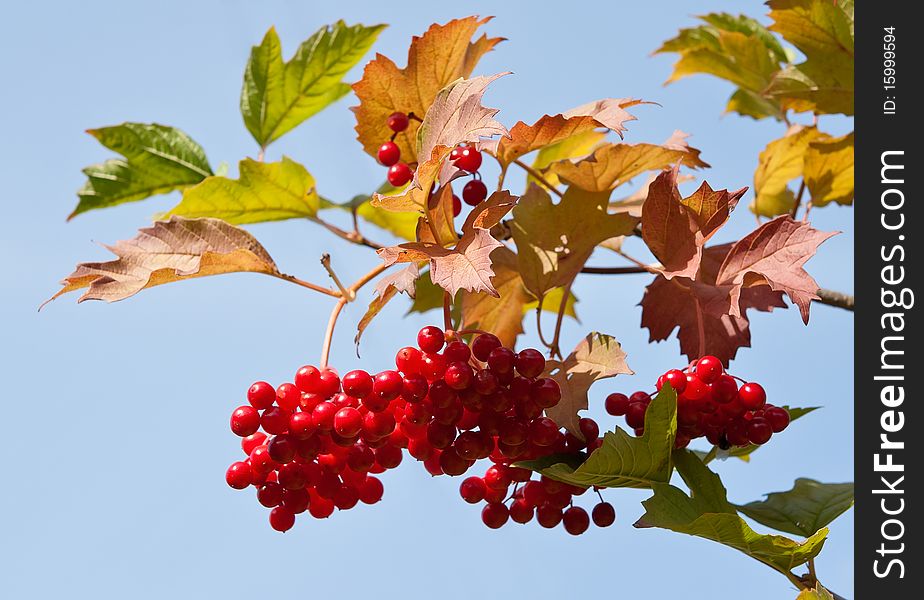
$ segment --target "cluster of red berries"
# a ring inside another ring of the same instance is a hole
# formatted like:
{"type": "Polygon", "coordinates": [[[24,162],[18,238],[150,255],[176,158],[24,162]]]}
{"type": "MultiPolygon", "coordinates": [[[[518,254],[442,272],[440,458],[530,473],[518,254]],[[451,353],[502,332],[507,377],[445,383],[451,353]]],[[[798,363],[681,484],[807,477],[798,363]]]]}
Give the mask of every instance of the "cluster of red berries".
{"type": "MultiPolygon", "coordinates": [[[[509,518],[525,524],[535,513],[540,524],[549,528],[563,521],[568,532],[579,533],[586,529],[587,512],[570,506],[572,497],[586,490],[544,479],[531,482],[531,471],[510,466],[514,461],[599,447],[599,427],[591,419],[581,419],[581,431],[590,443],[564,432],[542,412],[558,403],[562,394],[556,380],[542,376],[547,364],[540,351],[530,348],[515,352],[490,333],[477,335],[470,346],[456,334],[429,325],[419,332],[416,347],[404,347],[395,354],[396,370],[385,370],[374,376],[358,369],[339,377],[334,370],[305,366],[298,370],[293,381],[274,387],[264,381],[253,384],[247,394],[249,404],[233,410],[230,429],[241,437],[246,459],[230,465],[225,481],[236,490],[256,486],[258,502],[271,509],[270,525],[282,532],[292,527],[297,514],[307,512],[317,518],[328,518],[335,508],[346,511],[361,501],[370,505],[382,499],[383,485],[374,475],[399,466],[404,448],[433,475],[463,475],[480,459],[490,458],[493,463],[482,478],[470,477],[462,483],[463,497],[470,502],[488,501],[481,518],[489,527],[498,527],[509,518]]],[[[593,520],[606,527],[612,507],[597,508],[593,520]]]]}
{"type": "MultiPolygon", "coordinates": [[[[402,161],[400,147],[394,142],[395,136],[408,128],[410,120],[418,118],[412,113],[394,112],[387,118],[387,124],[393,133],[390,140],[383,143],[378,149],[377,156],[379,163],[388,168],[387,179],[393,187],[400,187],[408,183],[413,178],[413,171],[407,162],[402,161]]],[[[478,171],[482,163],[482,154],[476,147],[461,143],[450,151],[450,160],[454,166],[473,175],[472,179],[463,187],[461,201],[458,196],[453,195],[453,211],[455,217],[461,213],[462,201],[471,206],[476,206],[487,197],[487,187],[481,179],[478,171]]]]}
{"type": "MultiPolygon", "coordinates": [[[[723,450],[755,444],[759,445],[767,443],[774,433],[782,432],[791,421],[787,409],[766,403],[766,391],[758,383],[746,382],[739,388],[736,378],[726,373],[721,361],[713,356],[703,356],[684,370],[672,369],[660,376],[657,382],[658,391],[667,382],[677,393],[677,413],[678,429],[675,445],[679,448],[686,447],[692,439],[705,436],[708,441],[723,450]]],[[[651,398],[647,392],[639,391],[629,396],[619,393],[610,394],[605,401],[606,412],[614,416],[624,416],[627,424],[639,436],[643,434],[645,414],[651,398]]]]}

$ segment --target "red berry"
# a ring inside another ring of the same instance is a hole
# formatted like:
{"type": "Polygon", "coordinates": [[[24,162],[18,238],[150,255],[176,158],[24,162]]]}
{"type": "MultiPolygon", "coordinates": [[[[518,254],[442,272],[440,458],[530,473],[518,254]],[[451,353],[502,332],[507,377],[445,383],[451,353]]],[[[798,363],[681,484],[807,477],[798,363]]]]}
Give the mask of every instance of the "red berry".
{"type": "Polygon", "coordinates": [[[497,490],[505,490],[509,487],[511,480],[507,468],[503,465],[499,465],[495,464],[488,468],[483,479],[486,486],[489,488],[497,490]]]}
{"type": "Polygon", "coordinates": [[[637,402],[629,404],[625,417],[626,422],[628,426],[636,429],[644,427],[645,416],[647,409],[647,405],[637,402]]]}
{"type": "Polygon", "coordinates": [[[399,162],[389,167],[387,174],[387,179],[390,184],[395,187],[401,187],[408,183],[412,178],[412,172],[410,168],[406,163],[399,162]]]}
{"type": "Polygon", "coordinates": [[[284,464],[292,461],[296,456],[295,445],[291,439],[285,434],[281,434],[276,436],[269,441],[267,447],[269,456],[273,461],[284,464]]]}
{"type": "Polygon", "coordinates": [[[403,455],[400,447],[388,444],[387,444],[374,451],[377,463],[386,469],[394,469],[401,463],[403,455]]]}
{"type": "Polygon", "coordinates": [[[467,363],[471,357],[471,351],[467,344],[462,341],[456,340],[446,344],[443,354],[447,361],[451,363],[458,362],[467,363]]]}
{"type": "Polygon", "coordinates": [[[239,461],[231,464],[226,473],[226,481],[229,486],[235,489],[244,489],[250,485],[253,481],[253,472],[251,466],[245,462],[239,461]]]}
{"type": "Polygon", "coordinates": [[[711,384],[712,394],[712,398],[716,403],[723,404],[727,404],[735,400],[738,395],[738,388],[736,382],[731,376],[724,374],[719,377],[716,381],[711,384]]]}
{"type": "Polygon", "coordinates": [[[779,433],[786,429],[790,422],[790,416],[787,410],[783,408],[774,406],[768,406],[764,412],[764,416],[770,424],[774,433],[779,433]]]}
{"type": "Polygon", "coordinates": [[[310,496],[307,489],[304,488],[295,490],[291,489],[286,489],[282,491],[280,504],[285,508],[296,514],[304,513],[308,508],[310,501],[310,496]]]}
{"type": "Polygon", "coordinates": [[[262,410],[268,408],[272,405],[276,398],[276,391],[270,384],[264,381],[257,381],[248,389],[247,396],[248,401],[255,409],[262,410]]]}
{"type": "Polygon", "coordinates": [[[529,432],[528,436],[529,442],[538,446],[550,446],[558,440],[559,436],[559,427],[553,420],[547,417],[538,417],[529,426],[529,432]]]}
{"type": "Polygon", "coordinates": [[[257,409],[249,405],[237,407],[233,412],[230,421],[230,428],[233,433],[241,437],[246,437],[256,433],[260,426],[261,417],[257,409]]]}
{"type": "Polygon", "coordinates": [[[474,462],[474,460],[467,460],[458,455],[454,448],[447,448],[440,454],[440,466],[445,475],[456,476],[463,475],[474,462]]]}
{"type": "Polygon", "coordinates": [[[596,440],[599,436],[599,432],[600,432],[598,424],[593,420],[589,418],[581,418],[578,423],[580,431],[586,441],[596,440]]]}
{"type": "Polygon", "coordinates": [[[460,485],[460,496],[467,502],[473,504],[480,502],[485,498],[486,488],[484,481],[478,477],[473,476],[465,479],[460,485]]]}
{"type": "Polygon", "coordinates": [[[295,522],[295,514],[290,510],[282,506],[277,506],[270,511],[269,519],[271,527],[275,530],[280,532],[284,532],[292,528],[295,522]]]}
{"type": "Polygon", "coordinates": [[[539,377],[545,368],[545,360],[541,352],[532,348],[527,348],[517,353],[515,364],[517,372],[523,376],[529,378],[539,377]]]}
{"type": "Polygon", "coordinates": [[[605,400],[605,409],[607,413],[613,416],[621,416],[625,415],[629,406],[629,399],[625,394],[619,393],[610,393],[605,400]]]}
{"type": "Polygon", "coordinates": [[[427,326],[418,331],[417,341],[418,345],[423,352],[430,354],[434,354],[438,352],[443,348],[445,341],[445,334],[441,328],[434,326],[427,326]]]}
{"type": "Polygon", "coordinates": [[[401,132],[406,130],[409,125],[409,119],[408,115],[402,112],[393,112],[387,119],[387,126],[394,132],[401,132]]]}
{"type": "MultiPolygon", "coordinates": [[[[665,373],[659,381],[670,383],[673,390],[678,394],[682,394],[687,385],[686,374],[677,369],[671,369],[665,373]]],[[[660,390],[662,386],[658,385],[658,389],[660,390]]]]}
{"type": "Polygon", "coordinates": [[[334,430],[341,436],[348,438],[355,437],[361,431],[363,424],[363,417],[357,409],[348,407],[341,409],[335,413],[334,420],[334,430]]]}
{"type": "Polygon", "coordinates": [[[396,368],[405,375],[415,375],[419,374],[422,363],[422,353],[417,348],[411,347],[405,347],[398,351],[395,358],[396,368]]]}
{"type": "Polygon", "coordinates": [[[594,524],[600,527],[608,527],[614,523],[616,518],[616,514],[613,505],[607,502],[601,502],[596,505],[592,511],[592,517],[594,524]]]}
{"type": "Polygon", "coordinates": [[[531,398],[540,408],[547,409],[553,407],[558,404],[561,399],[561,389],[558,383],[554,379],[548,378],[540,378],[533,382],[530,388],[531,398]]]}
{"type": "Polygon", "coordinates": [[[523,498],[517,498],[510,504],[509,511],[510,519],[517,523],[524,524],[529,522],[534,517],[534,507],[523,498]]]}
{"type": "Polygon", "coordinates": [[[241,442],[242,449],[245,454],[249,456],[253,449],[265,443],[267,435],[262,432],[258,432],[245,437],[241,442]]]}
{"type": "Polygon", "coordinates": [[[444,357],[440,354],[432,354],[428,353],[423,356],[421,371],[422,375],[429,381],[435,381],[443,377],[447,367],[447,363],[444,357]]]}
{"type": "Polygon", "coordinates": [[[456,167],[472,173],[478,170],[482,163],[482,156],[480,151],[470,146],[460,146],[454,149],[454,156],[450,157],[456,167]]]}
{"type": "MultiPolygon", "coordinates": [[[[333,513],[335,506],[332,498],[328,498],[324,497],[318,493],[313,493],[309,492],[310,500],[308,509],[310,514],[317,519],[322,519],[327,518],[333,513]]],[[[332,496],[336,494],[336,488],[333,492],[332,496]]]]}
{"type": "Polygon", "coordinates": [[[753,444],[761,445],[769,441],[773,432],[771,425],[766,419],[759,417],[755,417],[748,422],[747,429],[747,439],[753,444]]]}
{"type": "Polygon", "coordinates": [[[276,388],[276,403],[282,409],[290,412],[296,410],[299,406],[301,399],[302,392],[294,383],[284,383],[276,388]]]}
{"type": "Polygon", "coordinates": [[[536,514],[537,520],[542,527],[547,528],[554,528],[560,523],[563,517],[562,510],[561,508],[554,505],[548,501],[544,501],[537,509],[536,514]]]}
{"type": "Polygon", "coordinates": [[[384,438],[395,431],[396,423],[394,416],[386,411],[382,412],[368,412],[362,418],[362,433],[367,442],[384,438]]]}
{"type": "Polygon", "coordinates": [[[708,355],[700,358],[697,362],[695,371],[697,378],[706,383],[714,383],[720,376],[724,374],[724,368],[721,361],[715,356],[708,355]]]}
{"type": "Polygon", "coordinates": [[[365,504],[374,504],[378,502],[382,499],[384,490],[383,485],[380,480],[372,476],[368,476],[359,488],[359,499],[365,504]]]}
{"type": "Polygon", "coordinates": [[[462,207],[462,203],[460,199],[457,195],[453,194],[452,201],[453,217],[457,217],[461,212],[462,207]]]}
{"type": "Polygon", "coordinates": [[[289,433],[293,438],[301,440],[309,437],[316,431],[316,426],[312,417],[311,413],[303,412],[295,412],[290,415],[288,429],[289,433]]]}
{"type": "Polygon", "coordinates": [[[493,529],[497,529],[503,526],[507,521],[509,517],[509,511],[505,504],[497,502],[486,504],[482,511],[482,520],[485,525],[493,529]]]}
{"type": "Polygon", "coordinates": [[[585,509],[577,506],[572,506],[563,513],[563,520],[564,526],[567,532],[572,535],[579,535],[585,532],[589,528],[590,518],[585,509]]]}
{"type": "Polygon", "coordinates": [[[295,462],[290,462],[281,466],[278,471],[278,481],[281,486],[288,490],[296,490],[305,488],[308,482],[307,473],[303,470],[301,465],[295,462]]]}
{"type": "Polygon", "coordinates": [[[338,410],[337,406],[330,402],[324,401],[316,405],[312,412],[312,419],[317,429],[325,433],[329,433],[333,428],[335,414],[338,410]]]}
{"type": "Polygon", "coordinates": [[[361,399],[369,395],[373,390],[373,380],[369,373],[363,370],[354,370],[347,373],[342,379],[341,384],[344,392],[353,397],[361,399]]]}
{"type": "Polygon", "coordinates": [[[258,489],[257,496],[258,502],[265,507],[270,508],[277,506],[281,503],[283,495],[283,488],[277,483],[269,482],[258,489]]]}
{"type": "Polygon", "coordinates": [[[321,391],[321,383],[320,370],[315,367],[310,365],[306,365],[297,370],[294,380],[295,384],[302,392],[311,393],[317,393],[321,391]]]}
{"type": "Polygon", "coordinates": [[[488,333],[480,335],[473,340],[471,348],[473,354],[475,358],[483,362],[487,361],[491,353],[494,349],[502,346],[501,341],[495,335],[488,333]]]}
{"type": "Polygon", "coordinates": [[[766,394],[762,386],[756,383],[744,383],[738,391],[739,402],[748,410],[756,410],[764,406],[766,402],[766,394]]]}
{"type": "Polygon", "coordinates": [[[695,402],[702,400],[708,397],[710,392],[709,386],[699,378],[692,374],[687,374],[686,377],[687,383],[682,396],[684,399],[695,402]]]}
{"type": "MultiPolygon", "coordinates": [[[[462,197],[466,204],[473,206],[480,204],[487,197],[487,188],[483,181],[479,179],[471,179],[463,188],[462,197]]],[[[459,166],[458,161],[455,165],[459,166]]]]}
{"type": "Polygon", "coordinates": [[[444,375],[444,379],[448,386],[455,390],[464,390],[470,386],[474,377],[474,373],[472,369],[467,363],[461,362],[455,362],[448,366],[444,375]]]}
{"type": "Polygon", "coordinates": [[[398,146],[392,141],[387,141],[380,146],[377,153],[378,161],[384,166],[390,167],[396,164],[400,159],[401,152],[398,146]]]}
{"type": "Polygon", "coordinates": [[[373,382],[373,395],[379,399],[387,403],[396,398],[401,394],[404,382],[402,377],[397,371],[387,370],[376,375],[373,382]]]}

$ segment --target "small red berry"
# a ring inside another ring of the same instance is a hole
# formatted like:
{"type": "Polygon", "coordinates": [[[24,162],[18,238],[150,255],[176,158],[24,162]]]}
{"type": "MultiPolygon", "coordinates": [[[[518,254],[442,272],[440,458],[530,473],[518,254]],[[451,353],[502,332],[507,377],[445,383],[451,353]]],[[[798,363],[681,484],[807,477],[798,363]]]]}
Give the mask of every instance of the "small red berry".
{"type": "Polygon", "coordinates": [[[712,398],[716,403],[723,404],[727,404],[735,400],[738,395],[738,388],[734,379],[730,376],[726,374],[719,377],[716,381],[711,384],[712,392],[712,398]]]}
{"type": "Polygon", "coordinates": [[[517,523],[522,524],[528,523],[534,517],[534,507],[523,498],[517,498],[510,504],[509,511],[510,519],[517,523]]]}
{"type": "Polygon", "coordinates": [[[538,446],[550,446],[558,440],[559,436],[559,427],[553,420],[547,417],[539,417],[530,423],[528,438],[529,442],[538,446]]]}
{"type": "Polygon", "coordinates": [[[560,523],[563,517],[562,509],[548,501],[544,501],[537,509],[536,514],[537,520],[542,527],[547,528],[554,528],[560,523]]]}
{"type": "Polygon", "coordinates": [[[471,367],[466,362],[454,362],[448,366],[444,375],[444,379],[450,388],[457,390],[463,390],[468,388],[472,383],[474,377],[474,373],[471,367]]]}
{"type": "Polygon", "coordinates": [[[258,502],[265,507],[270,508],[277,506],[282,502],[283,492],[283,488],[277,483],[271,482],[260,487],[257,493],[258,502]]]}
{"type": "Polygon", "coordinates": [[[307,412],[295,412],[290,415],[288,430],[290,435],[294,438],[300,440],[306,439],[312,435],[317,428],[312,417],[312,414],[307,412]]]}
{"type": "Polygon", "coordinates": [[[496,348],[502,347],[501,341],[495,335],[487,333],[488,334],[481,334],[473,340],[471,348],[473,355],[479,360],[483,362],[487,361],[491,352],[496,348]]]}
{"type": "Polygon", "coordinates": [[[487,197],[487,188],[483,181],[479,179],[471,179],[463,188],[462,197],[466,204],[473,206],[480,204],[487,197]]]}
{"type": "Polygon", "coordinates": [[[396,164],[400,159],[401,154],[400,149],[393,141],[387,141],[380,146],[377,153],[378,161],[384,166],[390,167],[396,164]]]}
{"type": "Polygon", "coordinates": [[[230,428],[233,433],[241,437],[246,437],[256,433],[260,426],[261,417],[257,409],[249,405],[237,407],[233,412],[230,421],[230,428]]]}
{"type": "Polygon", "coordinates": [[[696,364],[696,377],[705,383],[714,383],[720,376],[724,374],[724,368],[721,361],[715,356],[708,355],[700,358],[696,364]]]}
{"type": "Polygon", "coordinates": [[[770,424],[774,433],[779,433],[786,429],[790,422],[790,416],[788,411],[784,408],[773,406],[768,406],[764,412],[764,416],[770,424]]]}
{"type": "Polygon", "coordinates": [[[545,377],[535,380],[532,384],[530,388],[531,399],[541,408],[546,409],[553,407],[558,404],[561,399],[561,389],[558,383],[553,379],[545,377]]]}
{"type": "Polygon", "coordinates": [[[545,368],[545,360],[541,352],[532,348],[527,348],[517,353],[515,364],[517,372],[523,376],[529,378],[539,377],[545,368]]]}
{"type": "Polygon", "coordinates": [[[406,130],[409,125],[409,119],[408,115],[402,112],[392,112],[387,119],[387,126],[394,132],[401,132],[406,130]]]}
{"type": "Polygon", "coordinates": [[[762,386],[756,383],[744,383],[738,391],[739,401],[747,410],[756,410],[764,406],[766,402],[766,394],[762,386]]]}
{"type": "Polygon", "coordinates": [[[563,513],[563,523],[567,532],[572,535],[579,535],[585,532],[589,528],[590,518],[586,510],[578,506],[572,506],[563,513]]]}
{"type": "Polygon", "coordinates": [[[277,506],[270,511],[269,519],[271,527],[275,530],[280,532],[284,532],[292,528],[295,522],[295,515],[291,510],[281,506],[277,506]]]}
{"type": "Polygon", "coordinates": [[[453,217],[457,217],[461,212],[462,207],[462,203],[460,199],[457,195],[453,194],[452,201],[453,217]]]}
{"type": "Polygon", "coordinates": [[[297,370],[294,380],[295,384],[302,392],[311,393],[316,393],[320,392],[321,386],[320,370],[315,367],[310,365],[306,365],[297,370]]]}
{"type": "Polygon", "coordinates": [[[460,485],[460,495],[467,503],[475,504],[483,500],[487,489],[483,480],[478,477],[473,476],[465,479],[460,485]]]}
{"type": "Polygon", "coordinates": [[[395,187],[401,187],[408,183],[412,178],[412,172],[410,168],[406,163],[399,162],[389,167],[387,174],[387,179],[390,184],[395,187]]]}
{"type": "Polygon", "coordinates": [[[647,405],[637,402],[629,404],[625,417],[626,422],[628,426],[636,429],[644,427],[645,415],[647,411],[647,405]]]}
{"type": "Polygon", "coordinates": [[[753,444],[761,445],[769,441],[773,432],[771,425],[765,418],[755,417],[748,422],[747,429],[747,439],[753,444]]]}
{"type": "Polygon", "coordinates": [[[341,436],[345,438],[352,438],[359,434],[362,428],[363,422],[363,417],[357,409],[349,407],[341,409],[334,414],[334,430],[341,436]]]}
{"type": "Polygon", "coordinates": [[[383,485],[380,480],[372,476],[368,476],[359,488],[359,499],[365,504],[374,504],[378,502],[382,499],[384,490],[383,485]]]}
{"type": "Polygon", "coordinates": [[[454,165],[460,169],[470,172],[476,172],[480,167],[482,163],[482,156],[480,151],[470,146],[460,146],[453,150],[455,155],[450,157],[454,165]]]}
{"type": "Polygon", "coordinates": [[[497,529],[501,527],[508,521],[509,515],[508,508],[504,504],[497,502],[486,504],[482,511],[482,520],[485,525],[492,529],[497,529]]]}
{"type": "Polygon", "coordinates": [[[596,505],[592,511],[592,517],[594,524],[600,527],[608,527],[614,523],[616,518],[616,514],[613,505],[607,502],[601,502],[596,505]]]}
{"type": "Polygon", "coordinates": [[[257,381],[248,389],[247,396],[248,401],[255,409],[262,410],[268,408],[273,404],[276,398],[276,390],[268,383],[264,381],[257,381]]]}
{"type": "Polygon", "coordinates": [[[610,393],[605,400],[605,409],[607,413],[613,416],[624,416],[628,410],[629,404],[629,399],[625,394],[619,393],[610,393]]]}
{"type": "MultiPolygon", "coordinates": [[[[686,374],[677,369],[671,369],[665,373],[659,381],[670,383],[673,390],[678,394],[682,394],[687,385],[686,374]]],[[[658,389],[660,390],[661,386],[659,384],[658,389]]]]}
{"type": "Polygon", "coordinates": [[[302,391],[292,383],[284,383],[276,388],[276,403],[282,409],[290,412],[296,410],[300,405],[302,391]]]}
{"type": "Polygon", "coordinates": [[[422,351],[429,354],[433,354],[438,352],[443,348],[445,341],[445,334],[441,328],[434,326],[427,326],[418,331],[417,341],[418,345],[422,351]]]}
{"type": "Polygon", "coordinates": [[[253,481],[253,472],[251,466],[245,462],[239,461],[231,464],[226,473],[226,481],[229,486],[235,489],[244,489],[250,485],[253,481]]]}
{"type": "Polygon", "coordinates": [[[583,436],[585,441],[589,441],[596,440],[599,436],[600,431],[597,423],[593,420],[589,418],[581,418],[578,423],[579,429],[583,436]]]}
{"type": "Polygon", "coordinates": [[[249,456],[253,449],[265,443],[267,435],[262,432],[258,432],[245,437],[241,442],[242,449],[245,454],[249,456]]]}

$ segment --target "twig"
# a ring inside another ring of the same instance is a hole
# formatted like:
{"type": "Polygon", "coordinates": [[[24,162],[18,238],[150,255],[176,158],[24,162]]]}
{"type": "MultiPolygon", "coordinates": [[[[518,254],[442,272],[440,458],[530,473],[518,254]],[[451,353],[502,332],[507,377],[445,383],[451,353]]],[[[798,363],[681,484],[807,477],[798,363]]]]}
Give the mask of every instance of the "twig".
{"type": "Polygon", "coordinates": [[[452,298],[449,292],[444,290],[443,299],[443,309],[444,327],[444,331],[452,330],[451,307],[452,298]]]}
{"type": "Polygon", "coordinates": [[[324,264],[331,276],[342,290],[342,292],[338,294],[339,298],[330,315],[322,349],[320,364],[321,369],[326,368],[328,361],[335,326],[341,311],[347,303],[355,300],[356,292],[373,279],[391,266],[383,262],[358,279],[348,288],[344,288],[333,272],[329,267],[329,256],[325,255],[322,259],[322,264],[324,264]]]}
{"type": "Polygon", "coordinates": [[[792,209],[790,214],[791,218],[795,219],[799,208],[801,204],[806,188],[806,182],[803,177],[799,189],[794,201],[794,205],[792,209]]]}
{"type": "Polygon", "coordinates": [[[560,335],[563,323],[564,316],[574,280],[573,278],[564,288],[561,302],[559,307],[554,334],[550,351],[550,357],[557,355],[560,360],[562,357],[559,346],[560,335]]]}
{"type": "Polygon", "coordinates": [[[505,181],[508,165],[502,165],[500,173],[498,177],[497,191],[501,191],[503,187],[505,181]]]}
{"type": "Polygon", "coordinates": [[[521,160],[517,159],[512,162],[526,171],[531,176],[536,179],[552,192],[560,198],[563,198],[563,193],[548,182],[541,173],[521,161],[521,160]]]}
{"type": "Polygon", "coordinates": [[[272,276],[277,278],[311,290],[319,292],[332,297],[338,298],[342,295],[338,291],[332,290],[300,279],[294,276],[280,273],[278,274],[271,274],[272,276]]]}
{"type": "Polygon", "coordinates": [[[538,299],[538,303],[536,309],[536,313],[537,333],[541,343],[547,348],[551,350],[553,346],[548,342],[546,340],[543,333],[541,320],[543,308],[544,299],[544,295],[538,299]]]}
{"type": "Polygon", "coordinates": [[[358,233],[358,231],[350,232],[344,230],[316,216],[314,217],[308,217],[309,220],[323,226],[331,232],[341,238],[352,243],[362,245],[377,250],[384,246],[375,242],[358,233]]]}
{"type": "Polygon", "coordinates": [[[320,262],[336,285],[340,292],[341,296],[349,302],[355,299],[355,293],[345,287],[341,282],[332,268],[330,262],[330,255],[326,253],[321,256],[320,262]]]}
{"type": "Polygon", "coordinates": [[[587,274],[634,274],[647,273],[650,271],[646,268],[635,266],[605,267],[585,267],[579,272],[587,274]]]}
{"type": "Polygon", "coordinates": [[[323,369],[327,368],[334,329],[340,313],[347,302],[346,297],[341,297],[335,305],[330,315],[321,352],[320,364],[320,368],[323,369]]]}
{"type": "Polygon", "coordinates": [[[697,328],[699,352],[698,354],[700,357],[706,355],[706,345],[705,332],[702,308],[698,297],[694,296],[695,309],[697,321],[697,328]]]}

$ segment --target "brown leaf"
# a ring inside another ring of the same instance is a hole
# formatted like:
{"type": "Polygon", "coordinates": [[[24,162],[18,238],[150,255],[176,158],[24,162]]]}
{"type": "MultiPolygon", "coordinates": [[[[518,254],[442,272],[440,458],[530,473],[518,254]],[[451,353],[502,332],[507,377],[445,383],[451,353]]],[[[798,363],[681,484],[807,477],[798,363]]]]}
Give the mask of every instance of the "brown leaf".
{"type": "Polygon", "coordinates": [[[551,289],[568,284],[583,267],[597,245],[605,240],[632,232],[638,220],[625,214],[607,214],[608,192],[593,193],[576,187],[568,188],[560,202],[555,205],[546,191],[533,183],[513,210],[514,219],[509,225],[518,250],[519,270],[527,289],[540,299],[551,289]]]}
{"type": "Polygon", "coordinates": [[[439,175],[444,161],[450,154],[451,148],[443,146],[438,146],[431,152],[431,158],[417,166],[412,182],[402,189],[392,194],[385,195],[375,192],[370,202],[373,207],[395,212],[410,212],[415,211],[423,213],[428,205],[430,195],[439,175]]]}
{"type": "Polygon", "coordinates": [[[636,144],[608,144],[598,147],[591,156],[575,163],[568,161],[562,161],[553,164],[550,168],[560,179],[567,183],[589,191],[599,192],[612,190],[644,172],[653,170],[658,171],[679,163],[689,168],[705,168],[710,166],[700,159],[698,150],[672,142],[671,146],[644,143],[636,144]]]}
{"type": "Polygon", "coordinates": [[[676,182],[679,166],[660,174],[649,186],[647,199],[642,207],[642,237],[652,253],[662,264],[665,278],[680,277],[693,278],[698,270],[701,253],[701,247],[696,238],[697,225],[690,210],[684,205],[676,182]]]}
{"type": "Polygon", "coordinates": [[[367,327],[393,297],[399,293],[405,293],[414,299],[416,281],[419,274],[419,269],[416,263],[411,263],[403,269],[382,277],[377,282],[375,288],[376,295],[370,303],[365,313],[357,325],[357,332],[354,338],[357,354],[359,356],[359,346],[361,337],[367,327]]]}
{"type": "Polygon", "coordinates": [[[79,264],[73,273],[62,281],[63,287],[49,301],[63,294],[83,288],[88,288],[78,302],[91,299],[112,302],[125,299],[146,288],[191,278],[235,272],[253,272],[277,276],[281,275],[272,259],[260,243],[247,231],[233,226],[219,219],[209,218],[190,219],[174,216],[168,221],[157,221],[150,227],[141,229],[136,237],[107,246],[118,258],[107,262],[79,264]]]}
{"type": "Polygon", "coordinates": [[[814,279],[802,267],[817,251],[818,246],[838,232],[822,232],[814,229],[808,223],[793,220],[790,216],[784,215],[765,223],[733,245],[717,273],[717,285],[731,285],[731,316],[740,316],[738,299],[743,289],[763,284],[769,285],[772,290],[785,292],[799,308],[803,321],[808,322],[811,301],[818,298],[817,293],[819,287],[814,279]]]}
{"type": "Polygon", "coordinates": [[[458,239],[454,223],[453,204],[453,192],[450,185],[445,185],[429,197],[426,217],[419,217],[417,228],[417,241],[434,243],[445,246],[454,244],[458,239]]]}
{"type": "Polygon", "coordinates": [[[578,412],[588,409],[588,391],[595,382],[621,374],[634,374],[626,362],[626,354],[621,348],[620,344],[611,336],[594,332],[587,335],[564,361],[547,361],[547,374],[558,382],[562,392],[562,397],[559,403],[545,411],[547,416],[579,438],[584,439],[578,425],[580,418],[578,412]]]}
{"type": "MultiPolygon", "coordinates": [[[[357,121],[356,128],[358,139],[367,153],[374,156],[380,144],[393,134],[386,124],[388,115],[396,111],[425,115],[439,92],[453,81],[470,76],[479,59],[503,39],[483,36],[472,42],[471,38],[479,28],[490,20],[472,16],[454,20],[442,25],[434,24],[421,37],[412,37],[406,68],[398,68],[392,60],[380,54],[366,65],[362,79],[352,86],[360,104],[353,108],[357,121]]],[[[397,135],[395,139],[404,157],[417,156],[416,136],[419,123],[412,120],[407,130],[397,135]]]]}
{"type": "Polygon", "coordinates": [[[531,125],[520,121],[509,131],[509,137],[498,141],[489,151],[496,156],[502,166],[508,165],[521,156],[550,145],[561,142],[571,137],[599,128],[607,128],[617,132],[621,137],[625,130],[624,123],[636,119],[624,109],[642,103],[640,99],[624,98],[620,99],[605,99],[592,102],[554,116],[544,115],[531,125]]]}
{"type": "Polygon", "coordinates": [[[486,137],[497,135],[507,135],[507,129],[493,118],[499,110],[482,106],[481,101],[488,85],[495,80],[509,73],[501,73],[489,77],[483,76],[457,80],[441,90],[428,110],[418,130],[418,160],[422,162],[431,156],[432,150],[438,146],[453,147],[464,142],[475,143],[486,137]]]}
{"type": "Polygon", "coordinates": [[[465,221],[462,228],[462,232],[467,232],[474,228],[479,228],[490,229],[500,222],[505,215],[511,211],[516,204],[518,197],[511,194],[504,189],[503,191],[495,192],[488,198],[472,209],[465,221]]]}
{"type": "Polygon", "coordinates": [[[448,249],[435,243],[417,242],[406,243],[376,251],[388,265],[397,262],[415,262],[425,260],[430,260],[430,276],[434,284],[444,289],[454,296],[461,289],[473,292],[486,292],[498,298],[498,291],[490,284],[494,273],[491,267],[491,251],[504,245],[492,237],[487,229],[474,228],[465,233],[453,249],[448,249]]]}
{"type": "Polygon", "coordinates": [[[492,252],[492,268],[495,274],[491,281],[500,296],[496,297],[486,292],[473,293],[461,292],[462,329],[478,329],[489,331],[498,337],[505,346],[513,347],[518,335],[523,332],[522,322],[524,315],[524,308],[532,299],[523,285],[518,269],[516,254],[507,247],[501,247],[492,252]]]}
{"type": "Polygon", "coordinates": [[[748,188],[744,187],[730,194],[727,190],[713,190],[705,180],[698,189],[691,195],[681,200],[681,202],[692,216],[698,228],[698,240],[701,245],[708,241],[715,232],[726,223],[730,215],[748,188]]]}

